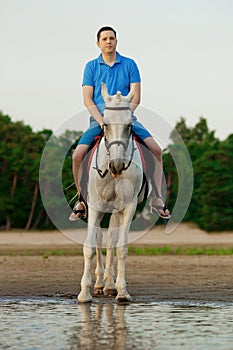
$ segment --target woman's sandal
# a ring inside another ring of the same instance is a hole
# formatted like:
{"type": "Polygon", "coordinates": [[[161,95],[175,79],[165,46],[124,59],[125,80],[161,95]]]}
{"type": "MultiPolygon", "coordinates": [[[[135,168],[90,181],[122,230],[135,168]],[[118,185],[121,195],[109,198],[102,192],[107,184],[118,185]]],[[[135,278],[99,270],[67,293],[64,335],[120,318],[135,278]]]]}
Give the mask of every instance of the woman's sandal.
{"type": "MultiPolygon", "coordinates": [[[[169,212],[169,214],[162,214],[162,210],[165,213],[166,209],[167,211],[168,209],[165,204],[164,206],[152,204],[151,207],[151,213],[153,214],[155,213],[159,215],[159,217],[163,218],[164,219],[169,219],[171,216],[169,212]]],[[[162,196],[158,196],[157,198],[153,198],[155,199],[153,200],[160,199],[163,201],[164,204],[164,200],[162,196]]]]}
{"type": "Polygon", "coordinates": [[[87,216],[87,209],[86,204],[82,201],[77,201],[74,206],[73,210],[69,218],[70,221],[76,221],[80,219],[88,217],[87,216]],[[78,209],[78,207],[81,203],[84,208],[85,209],[78,209]]]}

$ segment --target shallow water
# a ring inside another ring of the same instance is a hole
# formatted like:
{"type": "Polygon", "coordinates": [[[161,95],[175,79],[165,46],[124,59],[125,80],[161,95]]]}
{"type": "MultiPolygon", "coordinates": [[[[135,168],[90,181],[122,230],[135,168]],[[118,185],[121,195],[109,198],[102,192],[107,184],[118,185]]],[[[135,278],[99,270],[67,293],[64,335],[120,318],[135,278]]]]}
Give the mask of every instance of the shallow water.
{"type": "Polygon", "coordinates": [[[119,350],[124,349],[193,349],[221,349],[225,350],[233,349],[233,304],[208,303],[204,304],[196,303],[133,303],[125,305],[118,305],[112,299],[100,300],[96,299],[92,304],[77,305],[76,300],[51,298],[37,299],[23,299],[1,298],[0,303],[0,349],[24,350],[83,349],[115,349],[119,350]]]}

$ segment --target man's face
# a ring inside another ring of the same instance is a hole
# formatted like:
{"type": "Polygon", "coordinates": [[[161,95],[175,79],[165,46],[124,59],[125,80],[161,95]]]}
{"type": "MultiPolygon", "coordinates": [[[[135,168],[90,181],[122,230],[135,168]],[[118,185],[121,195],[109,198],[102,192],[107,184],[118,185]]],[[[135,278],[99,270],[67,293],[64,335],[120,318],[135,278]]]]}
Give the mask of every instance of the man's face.
{"type": "Polygon", "coordinates": [[[100,33],[100,37],[98,42],[97,43],[97,44],[100,49],[102,53],[110,53],[115,52],[117,44],[117,41],[113,31],[104,31],[100,33]]]}

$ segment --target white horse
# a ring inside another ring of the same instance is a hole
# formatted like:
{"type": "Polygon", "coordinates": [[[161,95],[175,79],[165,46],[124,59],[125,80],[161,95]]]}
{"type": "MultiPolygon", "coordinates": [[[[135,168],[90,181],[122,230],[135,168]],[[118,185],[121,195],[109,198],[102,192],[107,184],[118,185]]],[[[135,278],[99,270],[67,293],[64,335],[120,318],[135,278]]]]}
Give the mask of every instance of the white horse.
{"type": "Polygon", "coordinates": [[[132,123],[132,114],[130,108],[130,103],[134,95],[133,89],[127,96],[122,96],[120,92],[112,96],[109,95],[105,84],[102,84],[102,95],[105,102],[105,107],[103,121],[104,136],[101,141],[94,155],[91,163],[88,186],[88,234],[83,246],[84,262],[84,271],[81,282],[81,290],[78,296],[78,302],[92,302],[92,297],[91,293],[92,281],[91,270],[93,258],[96,250],[96,256],[97,264],[95,272],[96,280],[94,287],[94,295],[100,295],[101,294],[115,296],[117,301],[128,301],[132,300],[126,288],[125,273],[125,268],[128,251],[128,234],[131,222],[135,213],[137,202],[137,198],[142,185],[143,173],[140,155],[131,133],[132,123]],[[106,212],[111,213],[109,226],[107,236],[105,270],[104,268],[102,255],[103,239],[102,231],[100,225],[103,216],[106,212]],[[117,256],[117,273],[116,284],[114,278],[114,253],[115,247],[117,256]]]}

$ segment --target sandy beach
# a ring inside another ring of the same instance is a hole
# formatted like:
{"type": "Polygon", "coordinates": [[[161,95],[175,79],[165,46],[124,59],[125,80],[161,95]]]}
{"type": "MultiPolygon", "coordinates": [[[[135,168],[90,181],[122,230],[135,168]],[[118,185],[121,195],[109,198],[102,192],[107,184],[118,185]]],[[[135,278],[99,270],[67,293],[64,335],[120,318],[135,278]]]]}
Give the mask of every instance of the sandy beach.
{"type": "MultiPolygon", "coordinates": [[[[69,255],[69,250],[76,248],[82,249],[81,245],[74,242],[59,232],[34,232],[12,231],[10,232],[0,232],[0,295],[11,297],[61,297],[76,298],[80,288],[80,281],[83,270],[83,257],[79,255],[69,255]],[[67,255],[59,256],[51,256],[41,255],[41,250],[60,249],[67,251],[67,255]],[[33,250],[32,256],[23,254],[23,250],[33,250]],[[40,251],[40,256],[36,253],[40,251]]],[[[135,302],[164,301],[168,300],[211,301],[233,302],[233,255],[210,256],[198,255],[193,256],[171,255],[163,255],[161,256],[128,256],[126,274],[128,290],[135,302]]],[[[157,247],[161,246],[178,247],[186,246],[195,247],[233,248],[233,234],[229,232],[209,234],[191,225],[181,224],[172,234],[165,234],[164,227],[156,227],[138,240],[131,243],[131,246],[142,246],[157,247]]],[[[102,298],[102,302],[106,302],[106,298],[102,298]]]]}
{"type": "MultiPolygon", "coordinates": [[[[148,232],[142,235],[139,239],[136,240],[130,239],[130,245],[135,246],[151,246],[155,247],[168,245],[173,247],[182,246],[209,247],[233,247],[233,232],[216,232],[208,233],[191,224],[181,224],[171,233],[166,235],[165,226],[156,226],[148,232]]],[[[64,234],[59,231],[33,231],[13,230],[8,232],[0,231],[0,248],[1,246],[0,255],[2,255],[1,251],[7,252],[7,250],[15,249],[19,250],[24,249],[42,249],[71,248],[83,247],[80,242],[86,234],[86,229],[80,229],[77,235],[70,233],[64,234]],[[68,237],[81,238],[75,241],[68,237]]]]}

